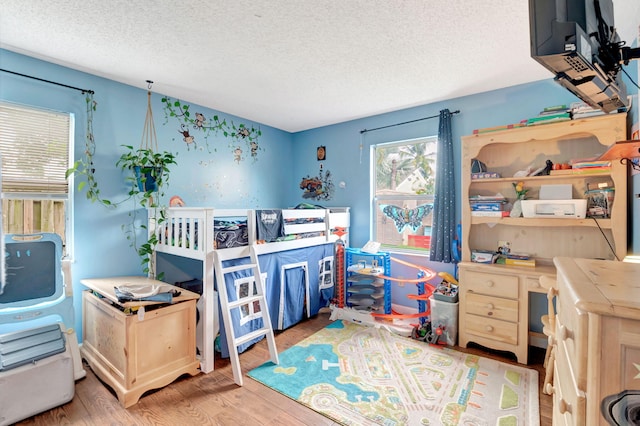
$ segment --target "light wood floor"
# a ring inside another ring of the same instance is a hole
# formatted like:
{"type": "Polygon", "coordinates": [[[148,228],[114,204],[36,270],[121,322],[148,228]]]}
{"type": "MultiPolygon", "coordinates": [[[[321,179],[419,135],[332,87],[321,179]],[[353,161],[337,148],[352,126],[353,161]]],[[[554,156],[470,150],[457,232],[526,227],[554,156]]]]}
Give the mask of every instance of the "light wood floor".
{"type": "MultiPolygon", "coordinates": [[[[248,424],[263,425],[336,425],[336,423],[245,376],[243,388],[235,385],[229,360],[216,359],[214,373],[182,377],[167,387],[146,393],[137,404],[127,409],[121,408],[113,392],[98,380],[89,367],[85,365],[87,377],[76,382],[75,397],[71,402],[20,422],[18,425],[140,425],[240,425],[248,424]]],[[[279,353],[292,346],[307,336],[326,326],[330,322],[328,313],[321,313],[315,317],[277,334],[276,340],[279,353]]],[[[263,340],[240,356],[243,374],[268,360],[267,344],[263,340]]],[[[551,426],[552,398],[540,392],[541,426],[551,426]]],[[[529,366],[539,371],[540,388],[545,374],[542,365],[544,350],[532,349],[529,366]]],[[[506,358],[497,354],[475,348],[462,350],[512,363],[514,358],[506,358]]]]}

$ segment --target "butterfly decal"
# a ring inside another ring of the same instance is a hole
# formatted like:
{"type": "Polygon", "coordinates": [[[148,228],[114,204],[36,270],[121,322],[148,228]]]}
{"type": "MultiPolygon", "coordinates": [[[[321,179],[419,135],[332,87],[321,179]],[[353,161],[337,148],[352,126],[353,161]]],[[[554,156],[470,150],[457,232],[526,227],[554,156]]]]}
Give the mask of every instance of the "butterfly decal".
{"type": "Polygon", "coordinates": [[[421,225],[422,227],[422,219],[432,212],[433,208],[433,204],[424,204],[413,208],[403,208],[393,205],[380,205],[382,212],[388,217],[394,220],[395,226],[400,234],[406,226],[410,226],[415,233],[421,225]]]}

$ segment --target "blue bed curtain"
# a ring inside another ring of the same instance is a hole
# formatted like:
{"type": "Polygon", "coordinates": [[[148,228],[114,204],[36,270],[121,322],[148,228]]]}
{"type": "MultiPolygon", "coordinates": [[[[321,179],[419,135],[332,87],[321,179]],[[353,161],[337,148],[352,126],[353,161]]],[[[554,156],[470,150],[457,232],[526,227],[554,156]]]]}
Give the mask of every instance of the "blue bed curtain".
{"type": "Polygon", "coordinates": [[[456,197],[455,190],[454,158],[451,125],[451,112],[447,109],[440,110],[436,167],[437,173],[434,200],[434,208],[430,255],[430,261],[450,263],[454,261],[451,250],[455,234],[455,201],[456,197]]]}

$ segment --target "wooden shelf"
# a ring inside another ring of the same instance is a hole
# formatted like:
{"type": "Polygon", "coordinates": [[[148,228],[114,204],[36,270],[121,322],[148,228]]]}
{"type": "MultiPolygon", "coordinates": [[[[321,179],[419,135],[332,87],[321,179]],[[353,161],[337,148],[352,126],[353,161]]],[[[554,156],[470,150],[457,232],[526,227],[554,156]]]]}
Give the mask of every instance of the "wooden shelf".
{"type": "Polygon", "coordinates": [[[627,250],[627,191],[628,167],[615,160],[611,160],[611,168],[605,171],[523,177],[512,177],[517,171],[544,164],[547,159],[557,162],[580,158],[593,158],[598,156],[617,141],[627,139],[627,114],[619,113],[587,119],[577,120],[462,137],[462,261],[469,261],[472,249],[496,250],[498,241],[511,241],[513,251],[544,253],[543,257],[568,256],[611,259],[625,257],[627,250]],[[527,199],[537,199],[541,188],[546,185],[571,185],[572,198],[585,198],[586,190],[604,182],[615,190],[616,196],[608,219],[534,218],[488,217],[471,215],[470,197],[501,194],[511,202],[515,201],[514,182],[523,181],[528,191],[527,199]],[[488,172],[495,172],[508,177],[481,179],[471,179],[471,163],[475,158],[486,164],[488,172]]]}
{"type": "Polygon", "coordinates": [[[494,224],[524,227],[599,227],[605,229],[612,229],[612,223],[611,219],[596,219],[588,218],[582,219],[560,218],[528,218],[496,217],[470,216],[471,220],[471,225],[488,224],[494,224]]]}
{"type": "Polygon", "coordinates": [[[563,174],[553,175],[518,177],[505,177],[497,178],[475,179],[471,179],[471,185],[486,184],[491,184],[507,182],[508,183],[522,181],[526,183],[537,183],[535,184],[549,183],[549,181],[565,181],[575,179],[577,180],[582,179],[596,177],[611,177],[612,171],[610,170],[606,172],[586,173],[588,172],[580,173],[563,174]]]}

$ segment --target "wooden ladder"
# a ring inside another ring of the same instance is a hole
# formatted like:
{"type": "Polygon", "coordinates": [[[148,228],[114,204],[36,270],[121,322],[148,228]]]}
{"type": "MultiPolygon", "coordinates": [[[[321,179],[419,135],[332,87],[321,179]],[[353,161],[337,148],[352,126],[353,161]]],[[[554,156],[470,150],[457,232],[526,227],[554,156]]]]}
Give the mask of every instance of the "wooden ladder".
{"type": "Polygon", "coordinates": [[[270,354],[270,360],[275,364],[279,363],[273,330],[266,301],[264,280],[260,270],[257,253],[254,245],[249,245],[249,253],[250,263],[225,267],[223,265],[223,259],[219,251],[215,251],[215,262],[214,266],[224,327],[226,333],[230,359],[232,366],[234,381],[239,386],[243,386],[243,379],[239,361],[238,346],[262,336],[266,337],[270,354]],[[243,307],[252,308],[257,301],[259,307],[259,312],[254,311],[254,316],[252,320],[262,319],[262,327],[241,336],[236,336],[232,319],[232,309],[240,311],[243,307]],[[225,275],[232,273],[249,269],[253,270],[253,278],[255,285],[248,284],[249,291],[246,296],[238,297],[234,294],[231,300],[226,286],[225,275]]]}

